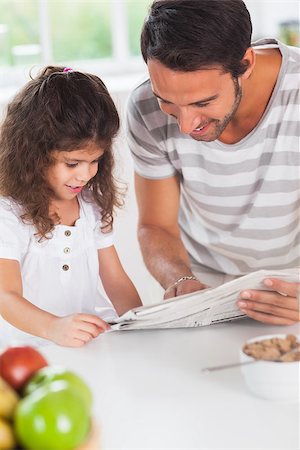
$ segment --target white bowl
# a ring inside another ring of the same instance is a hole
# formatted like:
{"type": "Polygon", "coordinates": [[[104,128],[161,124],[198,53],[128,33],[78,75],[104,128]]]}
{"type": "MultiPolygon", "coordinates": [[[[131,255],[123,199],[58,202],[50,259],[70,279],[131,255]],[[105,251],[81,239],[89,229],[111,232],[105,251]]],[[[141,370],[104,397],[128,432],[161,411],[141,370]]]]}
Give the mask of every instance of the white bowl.
{"type": "MultiPolygon", "coordinates": [[[[300,371],[300,361],[290,362],[278,362],[258,360],[252,364],[241,365],[240,367],[246,383],[251,392],[261,398],[273,400],[278,400],[299,401],[299,393],[300,381],[299,377],[300,371]]],[[[287,334],[283,334],[279,335],[269,335],[256,337],[247,341],[240,350],[240,362],[246,362],[255,360],[255,358],[249,356],[244,353],[243,350],[244,345],[258,341],[277,337],[280,338],[285,338],[287,334]]],[[[297,338],[299,342],[299,336],[297,338]]]]}

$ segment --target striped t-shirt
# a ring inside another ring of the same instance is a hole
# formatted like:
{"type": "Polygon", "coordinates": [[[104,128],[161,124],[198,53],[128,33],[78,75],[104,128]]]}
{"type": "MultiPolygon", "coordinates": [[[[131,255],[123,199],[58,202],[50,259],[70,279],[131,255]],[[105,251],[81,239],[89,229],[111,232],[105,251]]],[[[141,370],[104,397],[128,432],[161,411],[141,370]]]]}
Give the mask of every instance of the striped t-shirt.
{"type": "Polygon", "coordinates": [[[286,46],[275,40],[267,39],[252,44],[261,48],[279,48],[282,54],[282,66],[268,106],[256,127],[237,144],[225,144],[217,140],[212,142],[199,142],[181,133],[175,119],[161,112],[148,80],[141,84],[132,92],[128,106],[128,138],[135,164],[135,172],[148,179],[163,179],[178,174],[181,182],[181,198],[179,218],[182,239],[193,263],[220,272],[232,275],[240,275],[263,268],[278,269],[300,266],[299,229],[300,185],[299,120],[299,48],[286,46]]]}

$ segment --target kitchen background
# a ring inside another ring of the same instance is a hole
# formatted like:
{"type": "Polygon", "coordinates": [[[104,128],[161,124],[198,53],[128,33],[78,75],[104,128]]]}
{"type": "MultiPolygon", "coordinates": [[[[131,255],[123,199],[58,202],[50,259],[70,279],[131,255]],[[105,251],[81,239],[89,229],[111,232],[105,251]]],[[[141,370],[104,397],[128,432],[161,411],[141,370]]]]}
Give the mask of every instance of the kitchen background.
{"type": "MultiPolygon", "coordinates": [[[[145,268],[136,238],[137,214],[133,185],[133,168],[131,158],[127,147],[124,126],[124,115],[128,93],[140,79],[146,76],[146,68],[139,55],[139,33],[150,2],[149,0],[18,0],[0,0],[0,118],[3,114],[8,101],[27,80],[30,70],[34,71],[45,65],[54,63],[97,74],[104,80],[113,96],[122,118],[123,126],[116,142],[117,174],[121,180],[127,182],[128,188],[125,207],[118,214],[115,222],[116,246],[125,269],[135,284],[145,305],[159,301],[163,292],[145,268]]],[[[299,0],[245,0],[251,15],[254,30],[253,40],[263,37],[275,37],[292,45],[299,45],[299,0]]]]}

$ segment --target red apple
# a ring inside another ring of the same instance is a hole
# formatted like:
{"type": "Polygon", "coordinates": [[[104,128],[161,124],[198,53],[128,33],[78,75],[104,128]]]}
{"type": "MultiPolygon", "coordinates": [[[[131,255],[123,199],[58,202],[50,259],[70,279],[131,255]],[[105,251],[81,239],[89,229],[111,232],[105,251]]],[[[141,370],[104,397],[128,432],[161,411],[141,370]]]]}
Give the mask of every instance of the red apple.
{"type": "Polygon", "coordinates": [[[47,361],[39,351],[29,346],[17,346],[15,347],[11,347],[5,350],[0,356],[0,376],[12,387],[17,391],[21,391],[23,387],[29,380],[36,371],[48,365],[47,361]]]}

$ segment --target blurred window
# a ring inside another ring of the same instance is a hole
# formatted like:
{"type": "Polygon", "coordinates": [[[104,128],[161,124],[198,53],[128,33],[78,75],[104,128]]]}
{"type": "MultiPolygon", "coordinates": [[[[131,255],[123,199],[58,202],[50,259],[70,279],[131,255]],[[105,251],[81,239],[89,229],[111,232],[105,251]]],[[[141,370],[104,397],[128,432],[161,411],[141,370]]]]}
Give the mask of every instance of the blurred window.
{"type": "Polygon", "coordinates": [[[122,60],[139,55],[139,37],[142,24],[151,0],[0,0],[0,66],[18,66],[26,64],[62,62],[103,59],[122,60]]]}
{"type": "Polygon", "coordinates": [[[129,0],[127,3],[128,25],[129,27],[129,43],[130,53],[133,55],[140,55],[140,35],[141,29],[149,7],[152,2],[149,0],[143,0],[137,1],[133,0],[129,0]]]}
{"type": "Polygon", "coordinates": [[[79,60],[111,57],[112,51],[110,5],[108,1],[48,0],[48,9],[50,25],[50,38],[52,41],[52,52],[54,61],[79,60]]]}
{"type": "Polygon", "coordinates": [[[18,65],[28,61],[32,63],[39,62],[41,53],[39,38],[39,13],[37,1],[31,0],[18,1],[16,0],[0,0],[0,65],[18,65]]]}
{"type": "MultiPolygon", "coordinates": [[[[110,67],[130,69],[129,60],[140,59],[139,41],[142,24],[152,0],[0,0],[0,67],[1,71],[34,64],[65,63],[95,61],[109,61],[110,67]]],[[[259,17],[260,31],[257,35],[268,32],[265,30],[266,24],[273,23],[273,32],[266,35],[279,35],[284,42],[299,46],[299,26],[298,15],[295,20],[295,1],[274,0],[278,7],[270,11],[271,15],[267,22],[260,24],[263,14],[270,0],[262,0],[258,3],[251,0],[245,0],[253,15],[254,23],[259,17]]]]}

